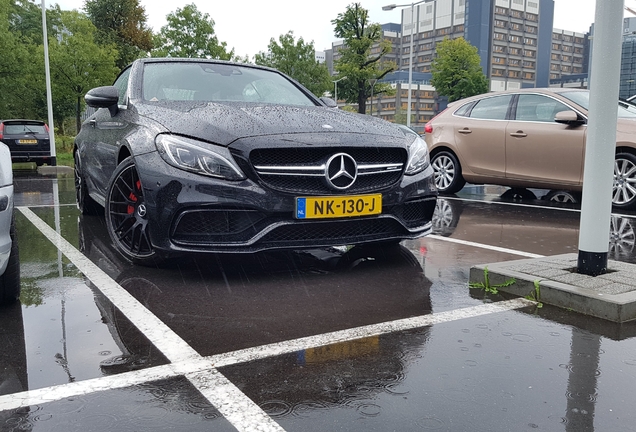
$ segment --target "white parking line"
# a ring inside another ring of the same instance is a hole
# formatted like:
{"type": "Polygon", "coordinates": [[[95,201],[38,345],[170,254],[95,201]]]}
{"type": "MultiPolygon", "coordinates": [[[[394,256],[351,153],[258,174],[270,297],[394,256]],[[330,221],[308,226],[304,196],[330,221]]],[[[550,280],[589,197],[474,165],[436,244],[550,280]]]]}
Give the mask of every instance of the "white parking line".
{"type": "MultiPolygon", "coordinates": [[[[17,208],[23,214],[96,286],[149,340],[163,354],[173,363],[191,360],[195,362],[201,360],[201,356],[181,338],[111,278],[28,208],[24,207],[17,208]]],[[[283,429],[275,422],[250,399],[231,383],[227,380],[223,381],[223,390],[221,394],[207,387],[199,387],[201,380],[190,377],[189,379],[204,396],[215,396],[212,400],[208,399],[222,415],[240,431],[252,431],[256,430],[279,431],[283,429]],[[241,406],[241,412],[238,416],[235,406],[241,406]]],[[[214,382],[221,382],[218,372],[213,369],[208,373],[217,376],[214,382]]]]}
{"type": "Polygon", "coordinates": [[[143,333],[169,360],[171,364],[142,370],[8,395],[0,396],[0,411],[16,409],[96,392],[133,386],[150,381],[185,376],[210,403],[239,431],[284,431],[279,425],[216,369],[217,368],[266,358],[331,344],[351,341],[366,337],[420,328],[436,324],[522,308],[536,303],[521,298],[502,302],[487,304],[451,311],[366,326],[282,342],[203,358],[181,338],[92,262],[27,207],[18,207],[19,211],[32,223],[143,333]]]}
{"type": "Polygon", "coordinates": [[[494,251],[502,252],[510,254],[522,256],[530,258],[542,258],[545,256],[536,254],[510,249],[489,245],[468,241],[435,235],[431,234],[424,238],[430,238],[443,241],[469,246],[486,249],[494,251]]]}

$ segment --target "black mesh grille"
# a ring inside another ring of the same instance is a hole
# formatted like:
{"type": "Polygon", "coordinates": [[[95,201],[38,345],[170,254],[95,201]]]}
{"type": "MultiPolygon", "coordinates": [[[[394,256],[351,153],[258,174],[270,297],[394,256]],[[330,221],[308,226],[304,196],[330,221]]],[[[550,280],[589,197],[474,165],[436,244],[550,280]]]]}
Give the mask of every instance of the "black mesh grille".
{"type": "Polygon", "coordinates": [[[352,220],[342,221],[337,221],[322,223],[300,223],[293,225],[284,226],[274,230],[266,235],[262,241],[268,243],[288,243],[302,241],[341,244],[363,240],[372,240],[378,238],[403,235],[405,231],[398,222],[392,219],[383,219],[352,220]]]}
{"type": "Polygon", "coordinates": [[[415,227],[424,225],[431,221],[435,208],[436,200],[431,198],[422,200],[408,202],[401,206],[395,208],[393,213],[401,219],[409,227],[415,227]]]}
{"type": "MultiPolygon", "coordinates": [[[[344,152],[355,158],[357,164],[379,164],[398,163],[405,164],[407,155],[406,150],[399,148],[334,148],[302,149],[279,149],[261,149],[253,150],[250,154],[250,160],[253,166],[284,166],[288,165],[303,166],[316,166],[325,162],[330,157],[337,153],[344,152]]],[[[272,189],[284,192],[299,194],[331,194],[335,192],[326,184],[324,177],[283,176],[285,175],[260,175],[259,177],[266,186],[272,189]]],[[[394,171],[362,176],[358,176],[354,184],[346,190],[346,193],[358,193],[379,190],[389,187],[397,183],[402,175],[402,171],[394,171]]]]}
{"type": "Polygon", "coordinates": [[[202,236],[225,236],[233,234],[237,234],[249,229],[251,231],[256,223],[265,218],[265,215],[257,211],[243,210],[198,210],[183,213],[178,220],[173,232],[173,237],[177,240],[181,240],[186,241],[196,239],[201,239],[202,236]]]}
{"type": "Polygon", "coordinates": [[[250,160],[253,165],[311,165],[320,163],[337,153],[343,152],[348,154],[354,158],[358,164],[363,163],[406,163],[407,153],[405,149],[399,148],[379,148],[367,147],[355,148],[345,147],[343,148],[278,148],[258,149],[250,151],[250,160]]]}
{"type": "MultiPolygon", "coordinates": [[[[277,176],[275,175],[261,175],[260,178],[269,187],[281,191],[300,194],[332,194],[335,192],[326,185],[324,178],[320,177],[277,176]]],[[[351,187],[346,190],[346,194],[353,193],[358,193],[379,190],[390,186],[400,180],[401,172],[390,172],[372,175],[359,176],[351,187]]]]}

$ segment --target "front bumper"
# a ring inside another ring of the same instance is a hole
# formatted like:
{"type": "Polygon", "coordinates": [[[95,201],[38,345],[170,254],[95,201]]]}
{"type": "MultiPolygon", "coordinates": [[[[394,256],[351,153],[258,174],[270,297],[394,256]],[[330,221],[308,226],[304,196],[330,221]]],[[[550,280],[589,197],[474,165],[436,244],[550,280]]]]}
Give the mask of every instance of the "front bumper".
{"type": "Polygon", "coordinates": [[[300,249],[339,245],[357,244],[417,238],[429,234],[437,195],[433,179],[433,171],[430,167],[416,176],[404,176],[397,185],[377,191],[382,193],[383,206],[381,215],[321,220],[304,220],[295,218],[295,204],[297,195],[275,191],[252,179],[235,182],[214,179],[182,171],[166,164],[155,151],[134,158],[143,188],[148,212],[148,225],[151,242],[155,249],[165,252],[253,252],[272,249],[300,249]]]}

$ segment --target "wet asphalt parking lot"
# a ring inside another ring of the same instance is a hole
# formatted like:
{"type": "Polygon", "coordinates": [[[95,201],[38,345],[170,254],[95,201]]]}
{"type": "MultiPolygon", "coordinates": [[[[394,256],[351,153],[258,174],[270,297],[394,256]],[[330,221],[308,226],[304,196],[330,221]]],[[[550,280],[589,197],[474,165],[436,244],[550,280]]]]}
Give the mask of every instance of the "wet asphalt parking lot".
{"type": "MultiPolygon", "coordinates": [[[[440,198],[434,235],[389,248],[354,247],[227,256],[196,256],[174,261],[164,268],[136,267],[122,260],[111,245],[101,217],[81,217],[76,209],[72,174],[52,176],[15,172],[15,197],[22,286],[21,304],[0,309],[0,431],[531,431],[634,431],[636,374],[636,323],[616,324],[516,298],[505,298],[468,287],[468,276],[471,265],[578,251],[579,214],[577,205],[553,204],[541,199],[520,201],[502,194],[505,189],[469,186],[456,196],[440,198]]],[[[635,263],[634,213],[614,216],[610,258],[635,263]]]]}

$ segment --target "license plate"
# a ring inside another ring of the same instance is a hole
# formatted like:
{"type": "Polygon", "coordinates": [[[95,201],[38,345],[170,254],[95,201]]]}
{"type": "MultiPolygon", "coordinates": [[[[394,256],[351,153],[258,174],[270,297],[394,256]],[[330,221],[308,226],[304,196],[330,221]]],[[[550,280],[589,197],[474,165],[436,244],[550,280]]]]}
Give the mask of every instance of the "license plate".
{"type": "Polygon", "coordinates": [[[353,217],[380,214],[382,210],[382,194],[373,194],[371,195],[337,196],[323,197],[300,197],[296,198],[296,218],[301,219],[315,219],[330,218],[353,217]]]}
{"type": "Polygon", "coordinates": [[[17,141],[19,142],[17,143],[22,144],[37,144],[38,141],[34,139],[21,139],[17,141]]]}

